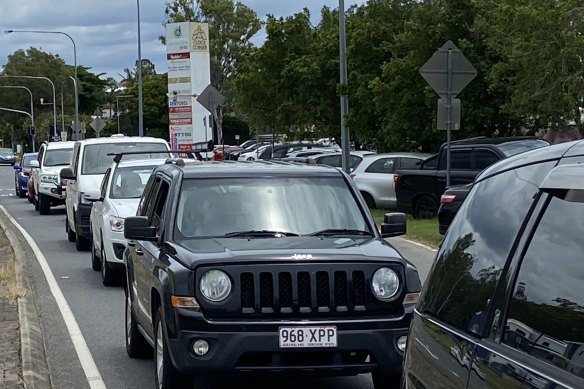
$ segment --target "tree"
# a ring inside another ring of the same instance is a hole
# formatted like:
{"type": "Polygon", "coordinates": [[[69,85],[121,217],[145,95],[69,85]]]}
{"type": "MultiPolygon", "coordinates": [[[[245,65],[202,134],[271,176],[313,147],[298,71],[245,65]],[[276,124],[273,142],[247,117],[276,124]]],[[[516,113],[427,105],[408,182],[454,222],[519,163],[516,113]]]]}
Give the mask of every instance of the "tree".
{"type": "MultiPolygon", "coordinates": [[[[167,4],[165,12],[166,16],[166,23],[181,22],[185,21],[204,22],[209,24],[209,34],[211,62],[211,84],[220,91],[227,89],[227,85],[230,80],[237,72],[239,62],[246,57],[252,48],[251,38],[261,29],[261,22],[254,11],[242,3],[231,0],[196,0],[194,10],[191,6],[192,0],[174,0],[167,4]]],[[[160,37],[161,42],[165,43],[165,37],[160,37]]]]}

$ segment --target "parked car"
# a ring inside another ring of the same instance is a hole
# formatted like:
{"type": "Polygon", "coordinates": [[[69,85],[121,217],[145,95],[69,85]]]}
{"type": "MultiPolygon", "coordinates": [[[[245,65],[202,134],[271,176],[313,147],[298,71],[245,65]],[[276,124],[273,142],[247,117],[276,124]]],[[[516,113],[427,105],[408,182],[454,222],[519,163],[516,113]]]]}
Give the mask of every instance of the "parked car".
{"type": "Polygon", "coordinates": [[[64,192],[65,182],[59,178],[60,170],[71,163],[72,153],[75,142],[43,142],[39,149],[37,160],[31,161],[34,190],[35,197],[33,202],[37,211],[42,215],[49,215],[51,207],[64,205],[66,196],[64,192]]]}
{"type": "Polygon", "coordinates": [[[388,153],[384,154],[370,154],[364,155],[362,161],[354,169],[351,175],[364,198],[370,208],[396,208],[396,202],[394,174],[398,169],[410,168],[414,168],[431,155],[422,153],[388,153]]]}
{"type": "MultiPolygon", "coordinates": [[[[93,203],[90,214],[91,246],[91,265],[93,270],[97,271],[101,270],[102,283],[106,286],[115,286],[121,283],[124,275],[123,270],[123,255],[127,242],[123,235],[125,218],[129,216],[135,216],[139,200],[146,184],[154,168],[159,165],[164,164],[165,159],[149,159],[114,162],[105,174],[99,191],[88,191],[84,195],[87,200],[93,203]]],[[[120,153],[120,159],[125,157],[124,153],[120,153]]]]}
{"type": "Polygon", "coordinates": [[[259,147],[258,148],[248,152],[243,153],[242,152],[238,158],[239,161],[253,161],[259,159],[259,157],[263,152],[265,150],[272,145],[270,144],[266,144],[259,147]]]}
{"type": "Polygon", "coordinates": [[[468,195],[447,231],[424,287],[412,321],[404,367],[405,388],[435,387],[448,388],[584,388],[584,281],[582,259],[584,228],[584,141],[576,141],[537,149],[507,158],[489,167],[477,176],[468,195]]]}
{"type": "Polygon", "coordinates": [[[110,137],[94,138],[75,142],[72,161],[70,166],[61,170],[60,177],[67,180],[66,213],[65,226],[69,242],[76,242],[76,249],[80,251],[90,249],[90,241],[92,237],[90,233],[90,216],[92,203],[82,195],[87,192],[99,190],[104,175],[113,162],[112,154],[122,152],[129,153],[134,152],[139,154],[125,156],[126,160],[150,158],[160,158],[164,156],[163,151],[170,150],[167,142],[163,139],[148,137],[129,137],[121,135],[114,135],[110,137]],[[145,150],[153,153],[144,155],[145,150]]]}
{"type": "Polygon", "coordinates": [[[0,148],[0,164],[5,164],[14,165],[16,162],[16,156],[11,148],[0,148]]]}
{"type": "Polygon", "coordinates": [[[126,351],[131,358],[154,354],[156,388],[192,388],[192,377],[210,376],[217,377],[240,373],[272,374],[349,375],[372,373],[375,389],[386,388],[399,383],[401,376],[402,356],[414,303],[421,287],[417,269],[382,238],[405,234],[405,214],[386,214],[380,233],[350,177],[331,167],[281,163],[192,163],[177,159],[155,169],[144,191],[136,216],[125,218],[124,235],[131,242],[124,254],[126,269],[126,351]]]}
{"type": "MultiPolygon", "coordinates": [[[[310,157],[316,164],[321,164],[330,166],[338,168],[342,167],[342,152],[331,152],[333,153],[322,154],[310,157]]],[[[368,155],[375,154],[374,152],[366,151],[351,151],[349,155],[349,165],[351,169],[355,169],[363,159],[364,156],[368,155]]]]}
{"type": "Polygon", "coordinates": [[[285,158],[294,152],[310,150],[314,148],[320,148],[320,146],[315,144],[309,143],[288,143],[290,144],[273,145],[275,146],[270,145],[260,153],[257,160],[275,160],[285,158]]]}
{"type": "Polygon", "coordinates": [[[31,161],[36,160],[38,153],[28,153],[24,154],[20,163],[15,163],[13,166],[15,170],[15,192],[17,197],[23,198],[27,197],[28,183],[31,172],[31,161]]]}
{"type": "MultiPolygon", "coordinates": [[[[486,138],[480,137],[451,142],[451,169],[450,186],[470,184],[480,172],[497,161],[533,149],[548,146],[549,142],[533,137],[486,138]]],[[[410,214],[417,218],[430,218],[435,216],[440,202],[440,197],[446,189],[446,144],[442,144],[438,154],[416,167],[397,170],[396,187],[397,207],[399,211],[410,214]]]]}
{"type": "Polygon", "coordinates": [[[472,182],[471,184],[456,186],[446,189],[445,193],[441,196],[439,209],[437,214],[440,234],[444,235],[468,194],[472,186],[472,182]]]}

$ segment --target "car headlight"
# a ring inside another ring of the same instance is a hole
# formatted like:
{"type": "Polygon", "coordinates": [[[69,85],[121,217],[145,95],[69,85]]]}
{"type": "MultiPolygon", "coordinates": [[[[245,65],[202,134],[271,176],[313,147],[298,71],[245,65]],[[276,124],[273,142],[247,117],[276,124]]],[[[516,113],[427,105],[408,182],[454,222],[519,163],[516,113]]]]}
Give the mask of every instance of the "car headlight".
{"type": "Polygon", "coordinates": [[[231,290],[231,280],[227,274],[220,270],[209,270],[204,273],[201,278],[199,284],[200,290],[203,296],[210,301],[215,302],[219,302],[227,298],[231,290]]]}
{"type": "Polygon", "coordinates": [[[399,277],[395,271],[385,267],[381,267],[374,274],[372,278],[372,283],[371,287],[374,294],[379,300],[384,301],[390,300],[398,292],[400,284],[399,277]]]}
{"type": "Polygon", "coordinates": [[[124,218],[122,218],[114,216],[110,216],[109,219],[109,223],[111,231],[116,232],[123,232],[124,230],[124,218]]]}
{"type": "Polygon", "coordinates": [[[40,177],[40,181],[41,183],[50,184],[56,184],[58,181],[58,179],[57,175],[41,175],[40,177]]]}

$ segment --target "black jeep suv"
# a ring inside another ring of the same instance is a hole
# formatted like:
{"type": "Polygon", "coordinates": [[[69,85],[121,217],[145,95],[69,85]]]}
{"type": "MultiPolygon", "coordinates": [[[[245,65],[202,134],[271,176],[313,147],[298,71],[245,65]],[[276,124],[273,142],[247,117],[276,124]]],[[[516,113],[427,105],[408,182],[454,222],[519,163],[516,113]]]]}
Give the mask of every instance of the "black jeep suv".
{"type": "Polygon", "coordinates": [[[584,388],[584,204],[584,140],[545,147],[508,158],[489,167],[478,176],[447,231],[425,285],[413,318],[404,365],[404,378],[407,388],[584,388]]]}
{"type": "Polygon", "coordinates": [[[409,324],[421,286],[417,270],[382,238],[405,234],[405,214],[387,214],[379,232],[359,192],[347,175],[333,168],[281,162],[206,162],[170,160],[154,170],[141,199],[136,216],[125,219],[125,236],[129,241],[125,253],[126,275],[126,348],[130,357],[145,356],[155,348],[155,373],[157,388],[190,387],[194,377],[252,373],[331,375],[352,375],[371,372],[377,389],[399,383],[409,324]]]}

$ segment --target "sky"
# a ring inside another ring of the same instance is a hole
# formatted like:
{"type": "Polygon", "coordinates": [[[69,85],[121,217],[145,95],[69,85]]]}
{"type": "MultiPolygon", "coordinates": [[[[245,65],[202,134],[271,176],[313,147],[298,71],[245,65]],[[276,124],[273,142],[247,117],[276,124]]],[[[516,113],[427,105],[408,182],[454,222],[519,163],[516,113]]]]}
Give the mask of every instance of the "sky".
{"type": "MultiPolygon", "coordinates": [[[[132,68],[137,58],[137,6],[135,0],[0,0],[0,67],[6,63],[8,55],[19,49],[26,49],[32,46],[62,57],[69,64],[74,64],[73,45],[66,36],[54,34],[20,33],[5,34],[4,30],[36,30],[59,31],[67,33],[74,39],[77,47],[77,64],[90,67],[92,72],[120,79],[124,68],[132,68]]],[[[140,0],[142,58],[151,60],[155,64],[157,73],[166,73],[165,47],[157,39],[163,32],[164,10],[167,0],[140,0]]],[[[338,7],[338,0],[240,0],[258,13],[258,17],[264,19],[266,14],[272,14],[278,17],[290,15],[307,7],[313,16],[313,23],[317,23],[322,6],[338,7]]],[[[254,43],[260,46],[265,36],[261,31],[254,39],[254,43]]],[[[345,8],[354,3],[362,3],[366,0],[346,0],[345,8]]]]}

